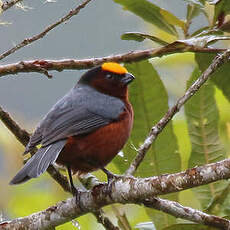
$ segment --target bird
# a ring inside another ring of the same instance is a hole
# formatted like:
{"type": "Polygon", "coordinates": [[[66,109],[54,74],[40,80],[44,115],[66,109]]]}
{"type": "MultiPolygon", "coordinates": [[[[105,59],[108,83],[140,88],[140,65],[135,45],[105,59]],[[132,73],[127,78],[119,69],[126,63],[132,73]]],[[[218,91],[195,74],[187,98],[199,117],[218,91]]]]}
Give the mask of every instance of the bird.
{"type": "Polygon", "coordinates": [[[32,135],[25,149],[24,155],[30,152],[37,146],[41,146],[37,151],[26,163],[10,182],[11,185],[20,184],[37,177],[46,171],[49,166],[55,163],[67,168],[71,188],[73,193],[78,193],[73,183],[72,175],[77,173],[82,174],[101,169],[107,174],[108,181],[112,174],[105,167],[118,153],[122,149],[129,137],[133,126],[134,114],[132,106],[129,101],[128,86],[135,78],[125,67],[115,62],[106,62],[101,65],[94,67],[83,74],[75,86],[62,98],[53,106],[40,122],[32,135]]]}

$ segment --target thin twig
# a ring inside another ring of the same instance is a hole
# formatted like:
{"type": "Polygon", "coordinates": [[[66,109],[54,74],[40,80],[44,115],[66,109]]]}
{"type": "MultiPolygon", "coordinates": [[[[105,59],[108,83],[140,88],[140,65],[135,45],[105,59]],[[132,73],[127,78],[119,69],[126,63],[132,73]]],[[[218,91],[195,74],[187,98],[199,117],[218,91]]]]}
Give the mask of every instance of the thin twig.
{"type": "Polygon", "coordinates": [[[11,0],[9,1],[4,1],[6,2],[2,3],[1,8],[0,13],[2,9],[3,12],[4,11],[8,10],[10,8],[19,2],[23,0],[11,0]]]}
{"type": "Polygon", "coordinates": [[[219,53],[224,51],[227,49],[207,48],[200,47],[185,45],[187,46],[177,46],[176,42],[168,45],[160,48],[141,50],[135,51],[131,51],[127,53],[108,56],[104,57],[84,59],[79,60],[75,59],[53,60],[41,60],[21,61],[17,63],[10,64],[4,65],[0,65],[0,77],[5,75],[16,74],[24,72],[33,72],[44,73],[45,69],[47,71],[55,70],[58,71],[62,71],[66,69],[87,69],[101,64],[105,62],[122,62],[124,63],[137,61],[147,59],[154,57],[159,57],[170,54],[175,53],[189,52],[210,53],[219,53]]]}
{"type": "Polygon", "coordinates": [[[6,57],[15,52],[19,49],[28,45],[37,40],[42,38],[50,31],[59,25],[65,22],[75,15],[77,15],[80,11],[83,8],[92,0],[85,0],[84,2],[79,5],[74,9],[72,10],[66,15],[56,22],[49,26],[43,31],[42,32],[24,40],[9,50],[6,51],[0,55],[0,60],[1,60],[6,57]]]}
{"type": "Polygon", "coordinates": [[[230,52],[230,50],[228,50],[223,53],[224,54],[218,55],[216,57],[210,65],[203,73],[192,85],[185,93],[182,97],[178,99],[174,106],[170,109],[168,111],[158,123],[154,126],[152,128],[149,134],[142,145],[139,147],[138,152],[135,158],[128,169],[125,174],[128,175],[133,175],[144,158],[147,152],[159,134],[165,127],[168,123],[180,109],[186,102],[187,100],[191,98],[208,79],[215,70],[229,60],[230,52]]]}

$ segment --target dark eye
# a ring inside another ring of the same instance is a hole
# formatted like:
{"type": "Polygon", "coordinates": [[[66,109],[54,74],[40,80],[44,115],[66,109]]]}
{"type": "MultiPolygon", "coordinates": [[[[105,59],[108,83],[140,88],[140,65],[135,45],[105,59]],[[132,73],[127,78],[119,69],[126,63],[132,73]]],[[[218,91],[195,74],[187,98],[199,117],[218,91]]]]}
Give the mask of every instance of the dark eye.
{"type": "Polygon", "coordinates": [[[107,73],[106,76],[106,78],[110,79],[114,77],[113,76],[111,73],[107,73]]]}
{"type": "Polygon", "coordinates": [[[114,79],[114,75],[111,73],[107,73],[106,76],[107,79],[114,79]]]}

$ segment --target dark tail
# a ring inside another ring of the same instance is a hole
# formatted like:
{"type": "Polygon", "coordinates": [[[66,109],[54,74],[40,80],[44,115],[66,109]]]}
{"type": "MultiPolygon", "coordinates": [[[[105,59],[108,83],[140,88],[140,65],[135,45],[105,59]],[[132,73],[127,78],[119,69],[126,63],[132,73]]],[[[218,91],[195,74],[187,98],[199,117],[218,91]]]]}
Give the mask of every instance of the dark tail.
{"type": "Polygon", "coordinates": [[[50,146],[43,147],[39,149],[16,175],[10,182],[11,185],[16,184],[24,183],[25,182],[32,178],[36,178],[37,177],[46,171],[50,164],[54,163],[56,160],[59,154],[63,148],[66,142],[66,140],[62,140],[60,141],[59,141],[49,145],[50,146]]]}

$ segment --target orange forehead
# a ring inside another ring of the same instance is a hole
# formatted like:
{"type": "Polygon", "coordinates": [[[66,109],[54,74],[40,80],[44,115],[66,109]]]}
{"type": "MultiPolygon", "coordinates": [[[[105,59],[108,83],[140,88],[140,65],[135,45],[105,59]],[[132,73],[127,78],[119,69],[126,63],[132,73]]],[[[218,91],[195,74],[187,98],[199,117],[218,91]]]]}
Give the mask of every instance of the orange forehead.
{"type": "Polygon", "coordinates": [[[124,74],[128,72],[126,68],[125,68],[119,64],[114,62],[107,62],[101,65],[102,69],[102,70],[107,71],[108,71],[119,74],[124,74]]]}

